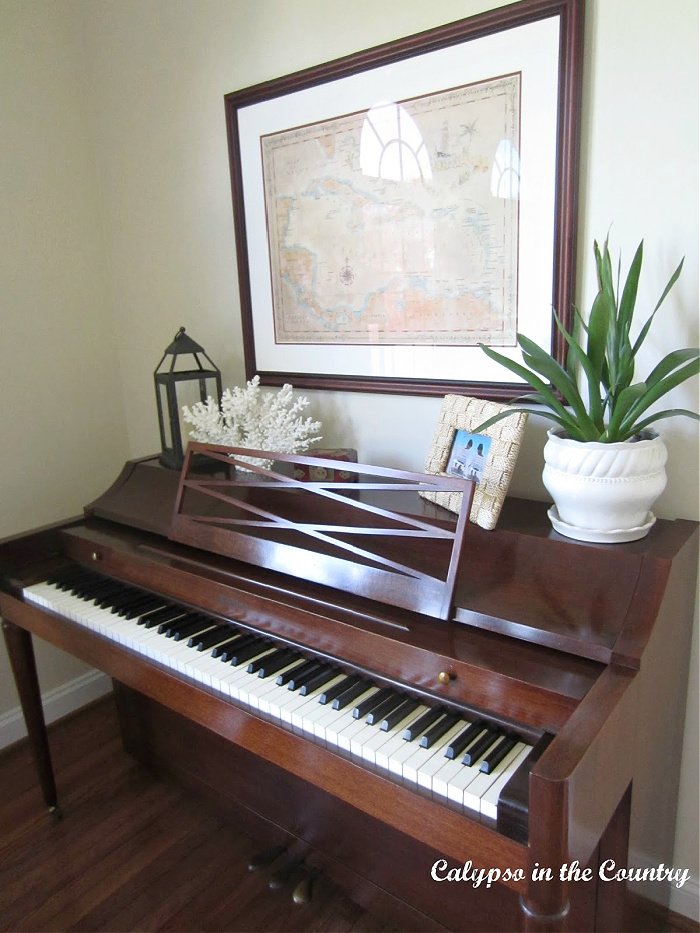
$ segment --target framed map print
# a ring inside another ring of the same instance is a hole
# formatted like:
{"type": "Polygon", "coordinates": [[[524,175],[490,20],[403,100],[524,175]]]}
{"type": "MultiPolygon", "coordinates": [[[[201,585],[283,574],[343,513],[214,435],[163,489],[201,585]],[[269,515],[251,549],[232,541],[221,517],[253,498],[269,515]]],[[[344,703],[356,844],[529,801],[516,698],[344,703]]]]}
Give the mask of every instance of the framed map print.
{"type": "Polygon", "coordinates": [[[527,0],[225,96],[246,372],[265,384],[438,395],[454,391],[503,400],[521,393],[524,384],[503,383],[503,369],[482,353],[481,343],[517,358],[516,334],[524,333],[564,361],[551,310],[556,307],[565,323],[570,319],[573,287],[582,0],[527,0]]]}

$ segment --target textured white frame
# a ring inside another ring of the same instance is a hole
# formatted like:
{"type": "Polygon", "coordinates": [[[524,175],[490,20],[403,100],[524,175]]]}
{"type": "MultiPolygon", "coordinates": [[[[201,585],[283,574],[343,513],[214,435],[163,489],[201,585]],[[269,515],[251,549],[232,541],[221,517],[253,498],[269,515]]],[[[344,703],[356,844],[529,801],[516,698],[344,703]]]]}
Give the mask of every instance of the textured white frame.
{"type": "MultiPolygon", "coordinates": [[[[512,478],[527,420],[527,413],[515,413],[479,433],[491,437],[491,445],[481,481],[476,487],[470,515],[472,522],[488,530],[495,528],[512,478]]],[[[446,475],[446,469],[456,430],[463,429],[473,433],[477,426],[497,413],[509,409],[505,405],[471,397],[447,394],[444,398],[432,444],[425,466],[426,472],[438,475],[446,475]]],[[[461,494],[452,492],[420,492],[421,496],[453,512],[459,513],[461,503],[461,494]]]]}

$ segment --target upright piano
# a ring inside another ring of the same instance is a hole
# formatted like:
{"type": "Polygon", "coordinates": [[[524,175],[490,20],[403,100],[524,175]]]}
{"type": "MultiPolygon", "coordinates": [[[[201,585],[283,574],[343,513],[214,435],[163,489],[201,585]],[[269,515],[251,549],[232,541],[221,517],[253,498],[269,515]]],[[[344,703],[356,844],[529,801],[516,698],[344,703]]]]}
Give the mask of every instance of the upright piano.
{"type": "Polygon", "coordinates": [[[671,864],[698,553],[698,527],[690,521],[657,521],[646,539],[604,546],[564,539],[550,528],[544,503],[507,499],[496,530],[486,531],[468,522],[472,485],[467,480],[280,455],[270,469],[248,464],[241,451],[191,444],[182,473],[164,468],[154,457],[128,463],[112,487],[75,518],[0,542],[0,615],[46,803],[55,813],[59,807],[33,654],[34,634],[112,677],[126,751],[214,801],[266,850],[294,855],[310,873],[324,871],[361,903],[392,918],[404,930],[633,930],[625,882],[608,879],[631,865],[671,864]],[[446,489],[463,493],[459,515],[443,509],[424,494],[446,489]],[[332,478],[300,481],[297,466],[311,461],[332,478]],[[356,471],[349,482],[332,479],[337,468],[356,471]]]}

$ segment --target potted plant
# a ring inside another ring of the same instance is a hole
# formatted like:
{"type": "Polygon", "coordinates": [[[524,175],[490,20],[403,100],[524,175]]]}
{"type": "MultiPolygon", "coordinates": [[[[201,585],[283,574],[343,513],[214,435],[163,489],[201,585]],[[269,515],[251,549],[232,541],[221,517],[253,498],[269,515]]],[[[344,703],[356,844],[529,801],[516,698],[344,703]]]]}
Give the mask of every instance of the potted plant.
{"type": "MultiPolygon", "coordinates": [[[[643,240],[639,245],[621,288],[619,265],[616,288],[607,238],[602,249],[594,242],[598,289],[587,322],[575,309],[575,325],[570,333],[554,311],[556,325],[568,345],[566,368],[525,335],[517,335],[525,366],[482,344],[483,351],[528,384],[535,391],[515,401],[541,405],[540,413],[554,423],[544,450],[545,466],[542,480],[556,503],[549,513],[556,531],[582,540],[610,542],[634,540],[647,534],[655,518],[649,508],[665,487],[666,448],[661,438],[650,428],[658,421],[678,415],[699,419],[698,413],[684,409],[649,410],[667,393],[700,372],[700,350],[696,348],[677,349],[664,357],[642,381],[635,381],[635,359],[648,334],[658,310],[681,274],[682,260],[634,342],[631,330],[643,257],[643,240]]],[[[531,410],[515,407],[484,422],[475,431],[482,430],[514,411],[531,410]]]]}

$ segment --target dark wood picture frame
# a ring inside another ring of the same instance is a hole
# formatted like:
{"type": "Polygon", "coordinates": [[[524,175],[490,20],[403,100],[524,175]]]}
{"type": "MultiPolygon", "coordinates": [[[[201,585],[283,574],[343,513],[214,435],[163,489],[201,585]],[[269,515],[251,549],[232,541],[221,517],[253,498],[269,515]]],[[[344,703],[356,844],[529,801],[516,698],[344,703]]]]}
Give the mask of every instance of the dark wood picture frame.
{"type": "MultiPolygon", "coordinates": [[[[239,118],[242,110],[277,99],[285,102],[294,94],[422,55],[557,17],[559,34],[556,116],[556,149],[554,179],[554,207],[551,303],[566,326],[571,322],[575,279],[576,233],[584,0],[523,0],[497,9],[227,94],[225,100],[246,375],[246,379],[258,374],[263,384],[280,386],[288,381],[301,388],[425,395],[466,394],[505,402],[522,393],[525,383],[499,382],[497,377],[476,381],[467,373],[464,378],[420,378],[405,374],[394,376],[372,373],[309,372],[293,365],[289,369],[261,367],[256,338],[250,268],[249,238],[246,215],[239,118]]],[[[550,320],[552,353],[563,364],[566,357],[566,343],[550,320]]],[[[549,305],[541,314],[550,315],[549,305]]],[[[322,344],[319,356],[325,354],[322,344]]]]}

